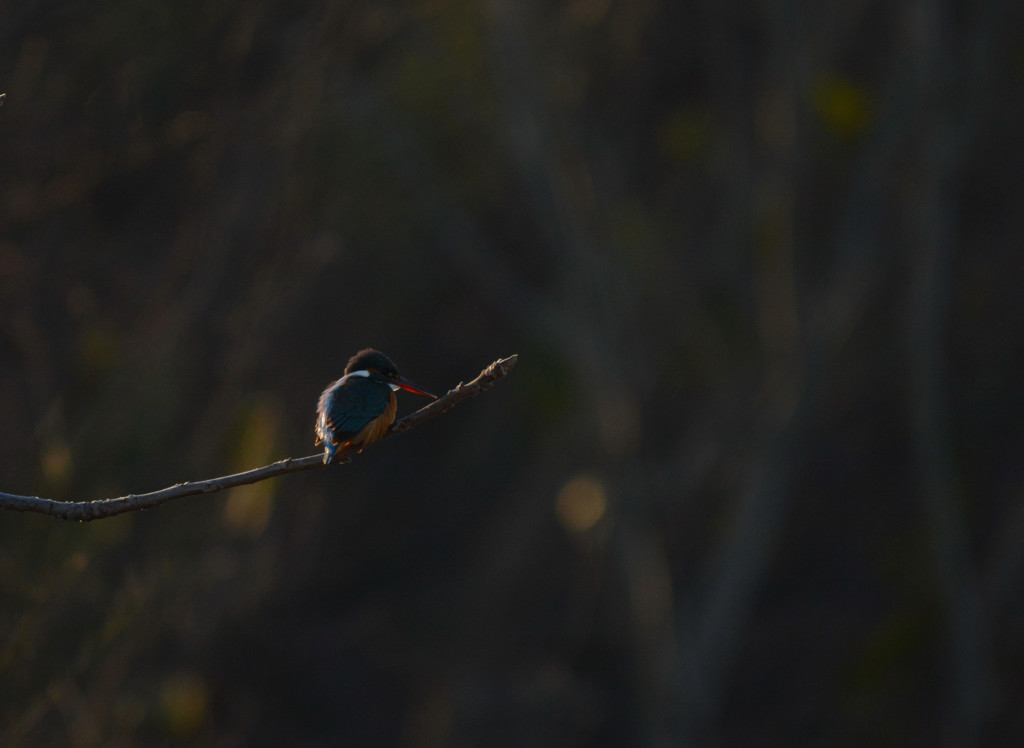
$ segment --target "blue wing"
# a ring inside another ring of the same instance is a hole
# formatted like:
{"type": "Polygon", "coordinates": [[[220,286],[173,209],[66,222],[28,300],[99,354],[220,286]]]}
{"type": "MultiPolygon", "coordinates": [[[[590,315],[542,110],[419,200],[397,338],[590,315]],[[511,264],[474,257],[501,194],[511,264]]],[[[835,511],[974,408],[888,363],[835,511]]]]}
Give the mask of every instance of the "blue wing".
{"type": "Polygon", "coordinates": [[[333,443],[342,443],[358,434],[366,426],[384,412],[390,402],[391,390],[388,386],[362,377],[340,379],[325,390],[321,396],[318,405],[317,434],[319,440],[329,445],[333,443]]]}

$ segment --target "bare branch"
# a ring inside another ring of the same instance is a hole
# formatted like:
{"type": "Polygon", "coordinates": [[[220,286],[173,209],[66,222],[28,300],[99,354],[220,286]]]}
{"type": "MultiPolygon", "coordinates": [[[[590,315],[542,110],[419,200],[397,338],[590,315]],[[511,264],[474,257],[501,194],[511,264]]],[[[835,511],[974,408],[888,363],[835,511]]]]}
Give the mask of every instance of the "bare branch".
{"type": "MultiPolygon", "coordinates": [[[[214,493],[241,485],[251,484],[284,474],[325,467],[320,454],[299,458],[288,458],[262,467],[239,473],[197,482],[185,482],[153,492],[92,501],[64,501],[11,494],[0,492],[0,509],[38,512],[62,519],[84,521],[108,517],[132,511],[151,508],[185,496],[214,493]]],[[[477,378],[467,384],[461,383],[437,400],[393,424],[384,438],[406,431],[450,409],[460,402],[487,390],[498,380],[508,374],[516,363],[518,355],[495,361],[484,369],[477,378]]],[[[340,451],[333,464],[345,461],[344,452],[340,451]]]]}

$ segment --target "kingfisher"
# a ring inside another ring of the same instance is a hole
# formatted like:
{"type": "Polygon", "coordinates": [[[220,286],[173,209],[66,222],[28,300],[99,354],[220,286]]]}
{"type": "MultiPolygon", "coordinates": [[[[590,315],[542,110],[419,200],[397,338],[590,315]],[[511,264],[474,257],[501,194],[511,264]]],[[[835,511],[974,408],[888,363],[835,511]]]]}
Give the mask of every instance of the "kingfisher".
{"type": "Polygon", "coordinates": [[[343,377],[335,381],[324,390],[318,401],[315,444],[324,443],[324,464],[330,464],[339,448],[360,450],[382,438],[395,419],[397,408],[396,390],[401,389],[436,399],[436,396],[414,384],[400,375],[394,363],[383,353],[370,347],[356,353],[347,363],[343,377]]]}

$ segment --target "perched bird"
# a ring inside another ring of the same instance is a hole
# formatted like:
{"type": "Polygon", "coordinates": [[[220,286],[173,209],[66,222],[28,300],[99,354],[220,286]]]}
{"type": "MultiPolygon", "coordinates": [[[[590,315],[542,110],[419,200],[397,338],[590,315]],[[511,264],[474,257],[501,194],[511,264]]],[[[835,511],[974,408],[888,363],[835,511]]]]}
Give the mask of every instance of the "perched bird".
{"type": "Polygon", "coordinates": [[[354,449],[358,451],[382,438],[395,419],[397,407],[395,391],[402,389],[436,399],[433,395],[400,376],[394,363],[380,351],[368,348],[358,352],[348,362],[343,376],[325,389],[318,401],[315,444],[324,443],[324,464],[330,464],[339,448],[354,449]]]}

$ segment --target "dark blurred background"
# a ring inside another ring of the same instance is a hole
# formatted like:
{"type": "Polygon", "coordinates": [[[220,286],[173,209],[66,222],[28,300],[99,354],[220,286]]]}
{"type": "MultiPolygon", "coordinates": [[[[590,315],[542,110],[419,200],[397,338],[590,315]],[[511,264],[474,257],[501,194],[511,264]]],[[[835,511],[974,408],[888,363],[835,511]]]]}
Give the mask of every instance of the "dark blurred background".
{"type": "MultiPolygon", "coordinates": [[[[381,347],[413,381],[441,393],[500,357],[519,353],[518,368],[490,392],[343,465],[85,525],[14,512],[0,516],[0,745],[352,746],[1005,745],[1024,740],[1024,395],[1020,383],[1024,354],[1024,147],[1024,6],[1016,2],[828,2],[388,0],[201,2],[29,0],[4,6],[0,36],[0,491],[81,500],[143,492],[313,453],[313,406],[359,347],[381,347]]],[[[403,393],[402,414],[424,403],[403,393]]]]}

